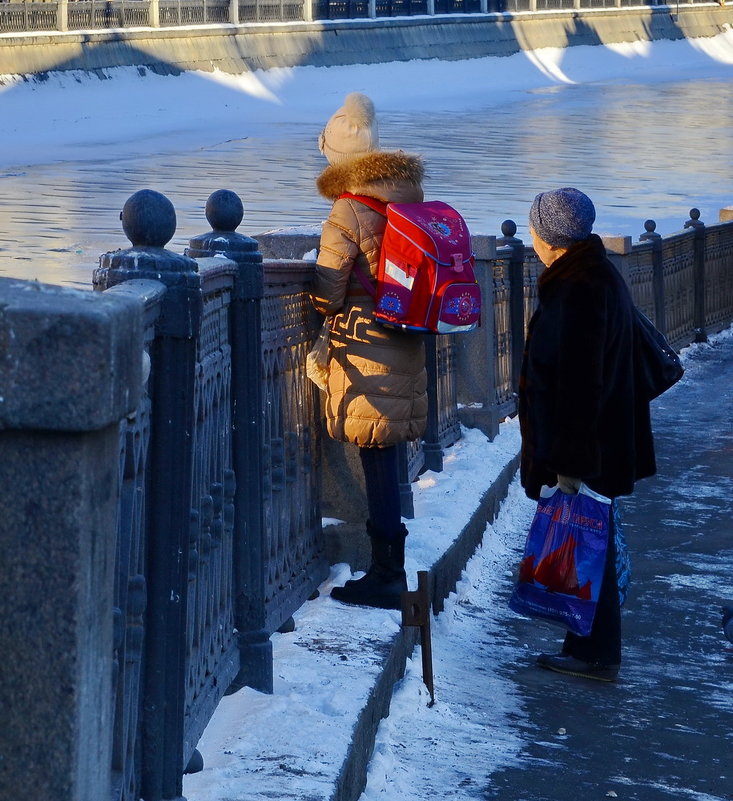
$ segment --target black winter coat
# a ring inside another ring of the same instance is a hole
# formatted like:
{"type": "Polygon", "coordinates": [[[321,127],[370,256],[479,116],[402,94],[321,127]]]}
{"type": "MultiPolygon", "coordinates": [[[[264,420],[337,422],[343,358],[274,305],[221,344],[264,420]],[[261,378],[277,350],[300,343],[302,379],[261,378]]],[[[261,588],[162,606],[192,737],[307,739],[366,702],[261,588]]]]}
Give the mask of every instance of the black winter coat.
{"type": "Polygon", "coordinates": [[[655,474],[656,468],[648,402],[635,394],[633,362],[633,302],[624,280],[606,256],[602,240],[594,234],[573,246],[540,275],[538,283],[539,306],[530,321],[519,386],[519,416],[522,435],[521,482],[528,496],[537,500],[542,484],[554,486],[557,474],[580,478],[592,489],[611,498],[632,493],[635,480],[655,474]]]}

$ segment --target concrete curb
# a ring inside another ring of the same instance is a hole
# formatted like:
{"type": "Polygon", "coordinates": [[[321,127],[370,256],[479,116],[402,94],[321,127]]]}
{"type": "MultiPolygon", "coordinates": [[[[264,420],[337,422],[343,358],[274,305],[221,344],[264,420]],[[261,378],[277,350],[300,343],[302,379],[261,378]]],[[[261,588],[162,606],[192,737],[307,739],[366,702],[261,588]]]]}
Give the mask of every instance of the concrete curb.
{"type": "MultiPolygon", "coordinates": [[[[378,678],[355,724],[350,746],[329,801],[357,801],[366,784],[367,770],[373,752],[377,730],[382,719],[388,716],[394,684],[404,676],[407,661],[419,640],[419,629],[401,627],[390,643],[378,678]]],[[[436,614],[444,609],[443,602],[454,589],[468,561],[481,542],[487,524],[493,522],[519,465],[518,453],[508,463],[484,493],[472,514],[470,519],[452,545],[429,571],[433,610],[436,614]]]]}

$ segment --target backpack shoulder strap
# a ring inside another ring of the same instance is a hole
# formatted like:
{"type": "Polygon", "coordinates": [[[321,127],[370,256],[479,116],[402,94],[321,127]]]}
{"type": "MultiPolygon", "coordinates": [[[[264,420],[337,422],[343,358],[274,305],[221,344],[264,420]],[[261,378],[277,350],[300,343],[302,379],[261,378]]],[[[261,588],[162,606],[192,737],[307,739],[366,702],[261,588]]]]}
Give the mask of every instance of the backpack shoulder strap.
{"type": "Polygon", "coordinates": [[[388,204],[373,197],[346,192],[339,195],[337,199],[353,199],[371,208],[386,217],[388,204]]]}
{"type": "MultiPolygon", "coordinates": [[[[358,195],[347,192],[342,194],[336,199],[353,199],[371,208],[386,217],[387,209],[387,204],[374,198],[366,196],[358,195]]],[[[376,297],[376,291],[371,281],[359,267],[355,262],[352,271],[362,286],[372,297],[376,297]]]]}

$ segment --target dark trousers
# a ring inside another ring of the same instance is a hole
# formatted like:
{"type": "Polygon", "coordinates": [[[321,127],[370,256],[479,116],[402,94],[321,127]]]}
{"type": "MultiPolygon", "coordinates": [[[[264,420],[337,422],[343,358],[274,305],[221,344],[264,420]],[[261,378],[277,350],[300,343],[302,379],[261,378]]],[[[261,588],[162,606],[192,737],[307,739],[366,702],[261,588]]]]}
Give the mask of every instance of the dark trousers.
{"type": "Polygon", "coordinates": [[[397,445],[382,448],[374,447],[367,448],[361,447],[359,451],[364,472],[371,535],[377,538],[389,540],[397,537],[401,530],[401,516],[397,445]]]}
{"type": "Polygon", "coordinates": [[[621,664],[621,622],[620,605],[616,567],[615,532],[613,517],[611,513],[609,523],[609,539],[602,582],[592,629],[588,636],[582,637],[568,632],[564,640],[563,653],[586,662],[597,662],[609,665],[621,664]]]}

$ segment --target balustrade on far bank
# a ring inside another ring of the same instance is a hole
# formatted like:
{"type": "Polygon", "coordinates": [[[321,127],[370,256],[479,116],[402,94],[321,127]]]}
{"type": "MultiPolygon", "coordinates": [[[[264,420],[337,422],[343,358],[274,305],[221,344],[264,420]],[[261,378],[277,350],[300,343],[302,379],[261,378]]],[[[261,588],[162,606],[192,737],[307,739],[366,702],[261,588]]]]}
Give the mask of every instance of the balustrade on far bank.
{"type": "MultiPolygon", "coordinates": [[[[121,29],[133,27],[165,27],[240,24],[251,22],[302,22],[347,19],[386,19],[394,17],[597,9],[620,9],[640,5],[634,0],[34,0],[0,0],[0,32],[8,33],[121,29]]],[[[708,0],[685,0],[685,5],[702,4],[708,0]]],[[[645,5],[652,7],[664,4],[650,0],[645,5]]]]}

